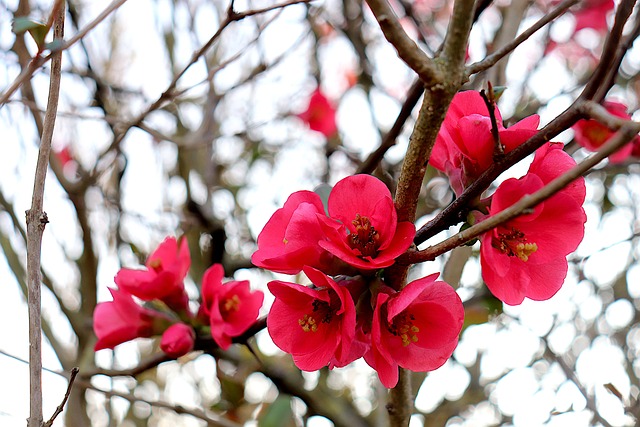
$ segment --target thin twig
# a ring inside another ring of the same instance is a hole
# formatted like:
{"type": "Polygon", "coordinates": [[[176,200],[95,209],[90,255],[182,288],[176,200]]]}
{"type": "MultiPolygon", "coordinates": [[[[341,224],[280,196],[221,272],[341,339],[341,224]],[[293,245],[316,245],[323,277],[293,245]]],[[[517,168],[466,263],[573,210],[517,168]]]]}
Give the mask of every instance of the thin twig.
{"type": "Polygon", "coordinates": [[[369,155],[359,167],[356,173],[372,173],[384,157],[385,153],[396,144],[396,141],[402,130],[406,121],[410,116],[424,90],[424,83],[418,78],[412,85],[408,92],[407,96],[395,121],[391,129],[385,134],[379,147],[369,155]]]}
{"type": "Polygon", "coordinates": [[[104,11],[66,42],[59,47],[55,49],[46,56],[38,56],[33,59],[29,65],[0,96],[0,106],[6,103],[16,90],[20,88],[25,81],[29,80],[34,73],[44,64],[57,56],[63,51],[67,49],[83,38],[86,34],[107,18],[113,12],[128,0],[114,0],[104,11]]]}
{"type": "Polygon", "coordinates": [[[470,201],[477,197],[503,172],[533,152],[545,143],[575,123],[582,116],[578,107],[582,104],[577,101],[536,134],[524,143],[505,155],[501,162],[493,164],[457,198],[434,218],[418,230],[414,241],[417,245],[421,243],[452,225],[459,223],[462,216],[466,215],[465,211],[470,201]]]}
{"type": "Polygon", "coordinates": [[[496,106],[494,93],[493,88],[490,81],[488,83],[488,88],[489,94],[488,96],[483,88],[480,92],[480,94],[484,101],[487,108],[491,123],[491,132],[494,142],[494,152],[493,154],[494,162],[500,161],[500,160],[504,154],[504,146],[501,144],[498,126],[495,111],[496,106]]]}
{"type": "MultiPolygon", "coordinates": [[[[41,373],[42,369],[41,338],[42,331],[41,312],[41,284],[42,280],[41,263],[41,244],[45,226],[48,222],[47,216],[43,209],[44,188],[58,104],[61,75],[61,52],[57,52],[52,59],[52,63],[47,107],[36,167],[31,207],[26,213],[27,235],[27,272],[28,294],[29,329],[30,397],[30,415],[28,421],[28,427],[41,427],[42,421],[42,388],[41,373]]],[[[54,20],[54,40],[62,40],[63,34],[65,11],[64,7],[54,8],[58,12],[54,20]]]]}
{"type": "MultiPolygon", "coordinates": [[[[601,101],[606,93],[602,87],[605,82],[612,82],[611,72],[617,74],[619,63],[616,59],[616,53],[620,44],[625,25],[632,11],[636,0],[623,0],[617,8],[613,27],[607,35],[601,57],[599,63],[580,96],[584,100],[590,100],[601,101]]],[[[617,57],[621,61],[622,57],[617,57]]],[[[604,87],[608,91],[609,87],[604,87]]]]}
{"type": "Polygon", "coordinates": [[[367,3],[376,18],[385,37],[390,44],[394,46],[399,56],[410,68],[416,72],[422,81],[426,84],[436,84],[442,81],[443,77],[441,72],[437,68],[432,58],[429,58],[423,50],[407,35],[389,4],[386,0],[367,0],[367,3]]]}
{"type": "Polygon", "coordinates": [[[67,401],[69,397],[76,377],[79,371],[79,368],[75,367],[71,370],[68,386],[61,404],[57,407],[52,416],[48,421],[43,424],[43,427],[51,427],[57,416],[62,412],[67,401]]]}
{"type": "Polygon", "coordinates": [[[640,130],[640,123],[631,122],[629,121],[597,152],[593,154],[564,174],[555,179],[533,194],[523,196],[518,202],[483,221],[437,244],[420,251],[408,253],[400,257],[397,262],[403,264],[411,264],[433,260],[439,256],[457,247],[462,245],[502,224],[523,214],[540,203],[551,197],[595,166],[602,160],[619,149],[633,138],[640,130]]]}
{"type": "Polygon", "coordinates": [[[552,11],[544,16],[534,24],[522,33],[511,42],[500,48],[480,61],[470,64],[467,68],[467,77],[485,70],[489,69],[501,59],[510,53],[539,30],[552,21],[563,14],[572,6],[578,3],[581,0],[566,0],[552,11]]]}

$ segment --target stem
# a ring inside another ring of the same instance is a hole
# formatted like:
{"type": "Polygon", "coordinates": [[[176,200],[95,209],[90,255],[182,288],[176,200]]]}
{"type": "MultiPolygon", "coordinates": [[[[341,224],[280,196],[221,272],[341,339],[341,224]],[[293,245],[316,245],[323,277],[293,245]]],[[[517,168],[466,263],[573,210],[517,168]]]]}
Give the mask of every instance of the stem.
{"type": "Polygon", "coordinates": [[[449,238],[438,244],[429,247],[421,251],[405,254],[396,261],[400,264],[411,264],[433,260],[439,256],[491,230],[501,224],[526,213],[535,206],[553,196],[576,179],[583,175],[605,158],[620,149],[640,132],[640,123],[628,122],[597,152],[593,154],[580,163],[533,194],[523,196],[520,200],[508,208],[501,211],[487,219],[449,238]]]}
{"type": "MultiPolygon", "coordinates": [[[[41,263],[41,245],[43,232],[48,220],[43,208],[44,187],[57,111],[59,95],[61,74],[61,51],[52,56],[52,63],[48,101],[36,167],[31,208],[26,213],[27,235],[27,271],[29,326],[30,404],[30,416],[28,420],[28,427],[41,427],[43,421],[42,406],[42,369],[41,346],[41,284],[42,280],[41,263]]],[[[54,18],[54,40],[62,39],[65,14],[65,8],[59,6],[60,0],[53,7],[57,12],[54,18]]]]}

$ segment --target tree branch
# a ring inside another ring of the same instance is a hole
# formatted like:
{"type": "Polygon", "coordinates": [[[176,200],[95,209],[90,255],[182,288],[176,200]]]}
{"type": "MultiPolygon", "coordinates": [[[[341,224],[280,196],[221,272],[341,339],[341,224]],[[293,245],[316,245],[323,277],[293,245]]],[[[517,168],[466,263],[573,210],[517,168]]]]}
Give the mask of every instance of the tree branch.
{"type": "Polygon", "coordinates": [[[425,85],[436,84],[442,81],[443,77],[440,71],[435,65],[433,59],[429,58],[415,42],[407,35],[390,6],[387,0],[367,0],[367,3],[376,18],[385,37],[395,48],[399,56],[410,68],[416,72],[425,85]]]}
{"type": "MultiPolygon", "coordinates": [[[[28,294],[29,329],[30,401],[30,415],[28,421],[28,427],[41,427],[42,421],[42,382],[41,378],[42,366],[41,343],[42,326],[41,317],[41,285],[42,281],[41,264],[41,244],[45,226],[48,221],[47,216],[43,209],[44,188],[58,104],[61,74],[61,52],[57,52],[53,57],[52,62],[47,108],[44,119],[44,125],[36,167],[31,208],[26,213],[27,235],[27,272],[28,294]]],[[[62,0],[57,0],[53,10],[58,12],[54,18],[54,40],[61,40],[63,35],[65,8],[59,5],[62,0]]]]}
{"type": "Polygon", "coordinates": [[[619,149],[637,135],[640,130],[640,123],[631,122],[629,121],[621,127],[619,131],[597,152],[588,157],[583,161],[533,194],[523,196],[518,202],[483,221],[437,244],[420,251],[408,253],[402,256],[396,261],[400,264],[411,264],[433,260],[443,254],[474,239],[500,225],[523,214],[540,203],[551,197],[579,177],[583,175],[605,158],[619,149]]]}
{"type": "Polygon", "coordinates": [[[490,68],[538,31],[546,25],[565,13],[570,8],[581,0],[566,0],[551,12],[547,14],[526,30],[524,31],[511,42],[505,45],[486,57],[482,60],[469,65],[467,68],[467,78],[472,75],[486,70],[490,68]]]}

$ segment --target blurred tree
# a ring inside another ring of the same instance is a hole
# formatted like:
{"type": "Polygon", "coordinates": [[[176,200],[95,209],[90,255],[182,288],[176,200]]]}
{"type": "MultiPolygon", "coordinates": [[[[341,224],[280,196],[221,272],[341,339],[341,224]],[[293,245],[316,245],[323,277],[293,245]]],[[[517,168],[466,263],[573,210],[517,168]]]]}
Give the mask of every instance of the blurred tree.
{"type": "MultiPolygon", "coordinates": [[[[569,258],[569,274],[561,291],[549,301],[506,306],[492,296],[481,281],[479,245],[447,244],[467,217],[471,202],[509,176],[521,176],[520,162],[548,140],[561,141],[578,162],[588,153],[572,140],[571,126],[581,119],[594,119],[613,129],[637,129],[638,95],[640,14],[631,0],[500,1],[376,0],[245,0],[153,0],[146,2],[67,2],[65,43],[51,42],[49,1],[6,0],[2,9],[0,103],[4,150],[0,160],[0,244],[4,253],[1,319],[8,326],[27,319],[21,308],[27,296],[26,264],[27,228],[22,212],[29,207],[38,146],[43,135],[51,58],[62,52],[61,92],[44,199],[48,219],[42,246],[44,365],[68,374],[76,365],[80,370],[59,423],[69,427],[166,425],[355,426],[407,425],[410,415],[412,425],[634,425],[640,414],[640,316],[639,224],[640,202],[639,143],[619,162],[604,161],[586,170],[588,220],[583,244],[569,258]],[[186,236],[192,260],[186,287],[195,309],[203,274],[213,263],[221,263],[227,276],[246,281],[267,294],[263,316],[272,302],[265,284],[275,275],[254,267],[250,261],[261,228],[292,192],[330,184],[356,172],[376,175],[393,190],[399,219],[417,223],[416,248],[385,274],[391,283],[440,271],[464,301],[466,320],[459,344],[450,361],[432,373],[408,373],[389,395],[370,368],[360,361],[341,369],[302,373],[269,339],[263,318],[237,340],[246,343],[222,352],[211,339],[198,338],[195,351],[174,361],[159,351],[158,340],[140,340],[96,353],[92,318],[97,302],[107,300],[119,267],[138,267],[167,235],[186,236]],[[488,83],[506,87],[499,101],[505,127],[535,113],[541,116],[542,131],[518,148],[500,158],[461,194],[454,194],[444,174],[424,165],[453,95],[461,89],[488,90],[488,83]],[[598,105],[605,100],[624,104],[628,111],[612,115],[598,105]],[[20,288],[21,300],[8,288],[20,288]]],[[[26,331],[4,326],[3,358],[26,355],[26,331]]],[[[20,425],[25,417],[0,406],[10,425],[20,425]]],[[[45,409],[59,404],[63,395],[45,395],[45,409]]]]}

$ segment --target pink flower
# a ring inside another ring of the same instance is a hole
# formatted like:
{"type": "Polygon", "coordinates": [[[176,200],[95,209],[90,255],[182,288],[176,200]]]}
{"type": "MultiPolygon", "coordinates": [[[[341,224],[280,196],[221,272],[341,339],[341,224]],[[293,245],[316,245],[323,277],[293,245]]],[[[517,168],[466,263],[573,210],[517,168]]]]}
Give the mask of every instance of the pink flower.
{"type": "MultiPolygon", "coordinates": [[[[566,255],[574,251],[583,238],[586,216],[582,205],[586,193],[584,179],[580,178],[549,199],[535,207],[532,213],[511,220],[484,234],[481,239],[481,258],[482,276],[489,289],[497,298],[510,305],[520,304],[525,297],[535,300],[545,300],[551,298],[562,287],[568,268],[566,255]]],[[[520,200],[524,195],[533,193],[575,165],[575,161],[563,151],[561,144],[549,143],[538,150],[527,174],[519,179],[510,179],[503,182],[493,195],[489,215],[496,214],[520,200]]]]}
{"type": "Polygon", "coordinates": [[[98,340],[94,346],[95,351],[108,348],[112,349],[121,343],[141,337],[149,337],[164,329],[169,322],[167,318],[154,311],[142,307],[135,302],[129,294],[121,290],[109,289],[113,297],[113,301],[98,303],[93,313],[93,328],[98,340]]]}
{"type": "MultiPolygon", "coordinates": [[[[578,121],[572,128],[575,133],[575,139],[578,144],[590,151],[596,151],[616,133],[599,122],[591,119],[578,121]]],[[[631,117],[627,112],[627,107],[623,104],[616,102],[607,101],[602,104],[610,114],[625,119],[630,119],[631,117]]],[[[609,160],[613,163],[619,163],[624,161],[632,154],[633,144],[630,143],[625,145],[615,153],[609,156],[609,160]]]]}
{"type": "Polygon", "coordinates": [[[343,366],[362,355],[353,358],[350,347],[355,335],[356,315],[354,303],[348,289],[339,285],[333,280],[319,271],[305,266],[304,272],[318,289],[314,289],[298,284],[272,280],[268,285],[269,289],[276,298],[267,318],[268,331],[274,342],[279,348],[293,356],[294,363],[302,370],[313,371],[329,365],[332,361],[339,366],[343,366]]]}
{"type": "Polygon", "coordinates": [[[584,28],[591,28],[597,31],[608,31],[607,18],[608,13],[614,9],[614,0],[590,0],[585,2],[585,5],[580,9],[574,12],[573,14],[576,20],[576,23],[574,33],[584,28]]]}
{"type": "Polygon", "coordinates": [[[371,330],[371,349],[365,356],[366,362],[376,370],[383,385],[388,388],[394,387],[398,380],[398,366],[414,371],[430,371],[442,366],[452,354],[457,344],[464,318],[464,309],[461,301],[454,289],[445,282],[436,281],[438,273],[411,282],[399,292],[395,293],[389,288],[384,289],[377,295],[371,330]]]}
{"type": "Polygon", "coordinates": [[[252,263],[256,266],[280,273],[291,274],[298,274],[305,265],[323,269],[327,269],[333,257],[317,243],[325,238],[318,216],[325,217],[324,209],[320,196],[310,191],[299,191],[292,194],[281,208],[274,213],[260,233],[257,240],[258,249],[251,257],[252,263]]]}
{"type": "Polygon", "coordinates": [[[308,124],[310,129],[321,133],[327,138],[334,136],[337,132],[336,117],[336,110],[334,106],[318,88],[311,95],[307,109],[298,115],[298,117],[308,124]]]}
{"type": "Polygon", "coordinates": [[[190,267],[190,256],[186,239],[182,238],[178,241],[172,237],[167,237],[158,247],[147,260],[146,264],[147,270],[138,270],[123,268],[118,272],[114,279],[119,288],[145,301],[149,301],[157,299],[162,301],[177,312],[183,312],[188,310],[188,298],[185,292],[183,281],[190,267]]]}
{"type": "MultiPolygon", "coordinates": [[[[495,144],[491,132],[492,127],[488,109],[480,94],[475,91],[464,91],[456,94],[453,99],[437,137],[429,162],[432,166],[448,175],[452,187],[458,195],[492,164],[495,144]]],[[[500,111],[496,108],[495,113],[500,141],[506,154],[536,134],[539,122],[539,115],[533,115],[526,118],[508,128],[503,127],[500,111]]]]}
{"type": "Polygon", "coordinates": [[[230,347],[232,338],[242,335],[257,319],[264,295],[261,291],[251,291],[249,281],[231,281],[224,284],[222,282],[224,275],[223,267],[219,264],[215,264],[205,271],[202,282],[202,299],[201,314],[209,319],[212,338],[224,351],[230,347]]]}
{"type": "Polygon", "coordinates": [[[160,343],[161,350],[170,357],[177,358],[189,353],[193,349],[195,340],[195,333],[193,328],[183,323],[177,323],[170,326],[163,334],[160,343]]]}
{"type": "Polygon", "coordinates": [[[346,263],[363,270],[370,270],[388,267],[394,263],[396,258],[407,250],[412,243],[415,232],[415,225],[409,222],[398,222],[394,203],[388,188],[378,179],[369,175],[356,175],[345,178],[337,183],[329,195],[328,208],[330,218],[320,217],[327,239],[319,242],[320,246],[346,263]]]}

